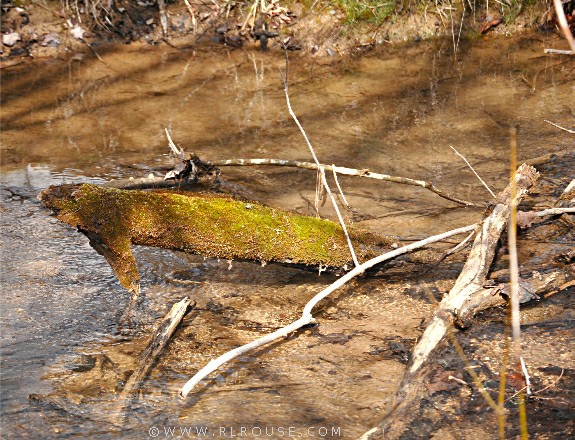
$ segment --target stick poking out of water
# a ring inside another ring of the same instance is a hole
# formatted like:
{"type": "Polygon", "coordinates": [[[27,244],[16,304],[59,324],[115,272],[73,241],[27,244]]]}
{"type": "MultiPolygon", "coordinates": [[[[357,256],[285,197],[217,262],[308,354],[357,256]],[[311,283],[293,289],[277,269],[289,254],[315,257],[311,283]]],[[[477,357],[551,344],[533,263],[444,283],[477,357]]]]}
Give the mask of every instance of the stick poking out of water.
{"type": "Polygon", "coordinates": [[[309,139],[303,127],[292,109],[288,89],[288,69],[289,65],[287,51],[286,49],[286,67],[285,76],[279,69],[284,85],[284,89],[288,110],[302,134],[317,167],[322,183],[329,196],[336,214],[346,238],[353,261],[356,267],[360,265],[359,261],[357,257],[345,223],[338,207],[337,202],[330,188],[325,174],[325,170],[321,164],[309,139]]]}
{"type": "Polygon", "coordinates": [[[154,364],[174,333],[177,327],[190,307],[191,301],[189,297],[185,297],[180,301],[173,305],[171,309],[161,322],[158,327],[154,335],[142,353],[138,361],[138,366],[126,383],[119,397],[118,401],[119,409],[117,417],[122,421],[125,415],[126,408],[129,408],[133,398],[132,394],[137,391],[154,364]]]}

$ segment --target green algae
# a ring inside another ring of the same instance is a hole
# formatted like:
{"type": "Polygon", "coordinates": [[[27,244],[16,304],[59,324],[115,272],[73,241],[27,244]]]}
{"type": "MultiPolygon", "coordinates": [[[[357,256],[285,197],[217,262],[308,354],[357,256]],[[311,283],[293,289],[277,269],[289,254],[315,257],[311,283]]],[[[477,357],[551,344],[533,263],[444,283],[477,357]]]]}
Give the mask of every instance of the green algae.
{"type": "MultiPolygon", "coordinates": [[[[90,238],[90,244],[106,258],[124,287],[131,290],[139,289],[139,276],[130,245],[144,245],[183,251],[215,258],[276,262],[333,268],[351,267],[352,258],[341,226],[331,221],[287,212],[256,203],[237,200],[233,198],[202,194],[189,195],[166,192],[130,191],[86,184],[53,186],[42,192],[40,198],[46,206],[55,210],[58,219],[76,228],[90,238]]],[[[383,252],[382,247],[388,244],[384,238],[361,231],[351,230],[350,235],[361,261],[383,252]]]]}

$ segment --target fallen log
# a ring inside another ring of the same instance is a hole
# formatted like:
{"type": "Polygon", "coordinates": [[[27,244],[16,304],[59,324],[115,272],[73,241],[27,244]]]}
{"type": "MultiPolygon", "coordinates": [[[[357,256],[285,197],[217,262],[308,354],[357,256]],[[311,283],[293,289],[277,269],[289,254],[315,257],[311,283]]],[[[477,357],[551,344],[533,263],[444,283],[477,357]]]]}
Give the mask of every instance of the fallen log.
{"type": "Polygon", "coordinates": [[[470,319],[474,313],[493,305],[492,294],[484,288],[501,233],[506,227],[512,203],[518,203],[537,179],[538,173],[534,168],[524,164],[517,171],[514,176],[517,187],[517,191],[514,200],[511,194],[511,185],[498,195],[497,200],[490,213],[484,220],[475,240],[463,269],[450,292],[445,296],[434,313],[413,352],[411,361],[405,373],[391,409],[387,413],[374,427],[363,435],[361,439],[392,439],[400,437],[408,424],[417,416],[417,411],[413,411],[413,404],[420,401],[425,392],[423,383],[426,378],[426,366],[432,359],[448,333],[453,328],[455,323],[460,323],[470,319]]]}
{"type": "MultiPolygon", "coordinates": [[[[318,267],[322,270],[352,268],[352,259],[342,227],[337,223],[319,218],[300,215],[272,208],[253,202],[247,202],[216,195],[188,195],[166,192],[128,191],[88,184],[53,186],[43,191],[39,197],[44,204],[55,211],[58,219],[76,228],[89,238],[91,246],[107,260],[123,287],[138,294],[140,278],[130,246],[134,244],[178,250],[214,258],[285,263],[318,267]]],[[[363,261],[383,253],[392,244],[389,238],[357,229],[350,229],[350,237],[359,258],[363,261]]]]}

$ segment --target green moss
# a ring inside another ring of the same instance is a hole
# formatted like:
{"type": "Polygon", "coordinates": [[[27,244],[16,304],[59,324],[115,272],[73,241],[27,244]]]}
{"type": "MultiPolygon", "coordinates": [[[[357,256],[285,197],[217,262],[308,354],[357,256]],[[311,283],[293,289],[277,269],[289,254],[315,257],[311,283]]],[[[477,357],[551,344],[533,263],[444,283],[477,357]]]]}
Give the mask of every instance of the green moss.
{"type": "Polygon", "coordinates": [[[343,11],[346,15],[346,22],[349,24],[353,24],[360,21],[372,22],[378,25],[382,23],[388,18],[400,9],[402,4],[401,0],[389,0],[385,1],[369,0],[337,0],[336,3],[343,11]]]}
{"type": "Polygon", "coordinates": [[[501,3],[501,10],[505,24],[510,24],[514,23],[518,16],[521,12],[523,7],[523,0],[508,0],[507,2],[501,3]]]}
{"type": "MultiPolygon", "coordinates": [[[[153,246],[184,251],[216,258],[285,262],[316,266],[344,267],[352,261],[343,230],[339,224],[318,218],[298,215],[255,203],[210,195],[187,195],[163,192],[127,191],[92,185],[64,185],[50,188],[40,195],[45,205],[55,210],[59,219],[77,228],[89,237],[91,245],[106,257],[124,288],[135,289],[139,281],[135,262],[129,244],[153,246]]],[[[385,240],[361,231],[350,231],[361,259],[367,259],[381,252],[380,245],[385,244],[385,240]]]]}

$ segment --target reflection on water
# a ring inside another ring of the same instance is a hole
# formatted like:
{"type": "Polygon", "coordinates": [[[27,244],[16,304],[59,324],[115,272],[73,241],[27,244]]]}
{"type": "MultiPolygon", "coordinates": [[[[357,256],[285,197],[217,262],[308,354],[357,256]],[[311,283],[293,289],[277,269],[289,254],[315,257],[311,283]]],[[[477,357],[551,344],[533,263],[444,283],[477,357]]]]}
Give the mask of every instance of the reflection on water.
{"type": "MultiPolygon", "coordinates": [[[[307,150],[287,111],[278,68],[283,66],[283,56],[216,49],[209,51],[177,51],[167,46],[154,49],[123,47],[101,50],[106,64],[88,56],[82,61],[39,60],[3,72],[1,232],[2,260],[2,428],[6,438],[30,438],[85,434],[100,438],[115,437],[114,427],[95,417],[77,418],[28,403],[29,393],[47,393],[59,384],[59,371],[76,374],[97,364],[104,349],[120,374],[132,367],[123,350],[119,318],[128,299],[104,261],[89,246],[84,237],[48,216],[35,199],[37,192],[51,184],[82,181],[99,182],[113,178],[144,175],[170,163],[163,129],[168,127],[177,143],[204,159],[253,158],[309,159],[307,150]]],[[[533,37],[465,43],[455,58],[450,44],[439,41],[377,51],[362,58],[337,61],[329,65],[293,56],[290,66],[290,101],[323,162],[428,180],[462,198],[485,202],[489,196],[449,146],[456,147],[496,191],[506,186],[509,126],[519,124],[519,159],[574,149],[573,137],[545,123],[544,119],[572,128],[575,116],[574,60],[543,56],[542,49],[557,42],[533,37]]],[[[227,272],[227,264],[158,250],[138,249],[137,254],[146,293],[139,319],[145,329],[183,294],[191,294],[217,318],[200,314],[186,329],[187,338],[195,338],[198,351],[182,366],[164,365],[150,377],[148,395],[135,413],[141,424],[129,434],[141,438],[154,423],[182,423],[192,426],[242,423],[308,426],[318,423],[342,425],[345,439],[358,434],[381,412],[380,404],[392,394],[402,367],[389,363],[386,378],[377,377],[382,365],[365,361],[363,379],[357,376],[357,366],[342,367],[337,356],[360,359],[375,342],[352,332],[366,322],[353,315],[342,341],[357,337],[357,353],[346,345],[328,344],[333,356],[322,352],[316,335],[307,334],[257,360],[250,358],[241,361],[255,364],[253,371],[232,368],[217,379],[240,391],[209,397],[215,386],[196,397],[197,407],[173,401],[173,389],[211,356],[256,336],[250,322],[274,326],[298,313],[298,306],[329,280],[279,266],[260,270],[247,263],[227,272]],[[190,269],[205,283],[187,288],[166,283],[166,272],[190,269]],[[243,384],[245,377],[262,385],[256,389],[243,384]],[[276,374],[265,368],[266,362],[278,369],[276,374]],[[235,333],[226,328],[232,323],[241,331],[235,333]]],[[[460,208],[423,190],[340,176],[347,198],[364,219],[363,227],[399,235],[424,235],[475,221],[479,211],[460,208]]],[[[315,175],[299,169],[223,169],[224,176],[267,204],[311,213],[315,175]]],[[[409,303],[415,318],[396,322],[403,309],[382,311],[388,330],[415,337],[414,323],[429,312],[427,304],[409,303]]],[[[343,331],[335,323],[348,306],[343,299],[331,313],[339,316],[323,323],[321,333],[343,331]]],[[[114,389],[102,389],[101,405],[113,400],[114,389]]]]}

